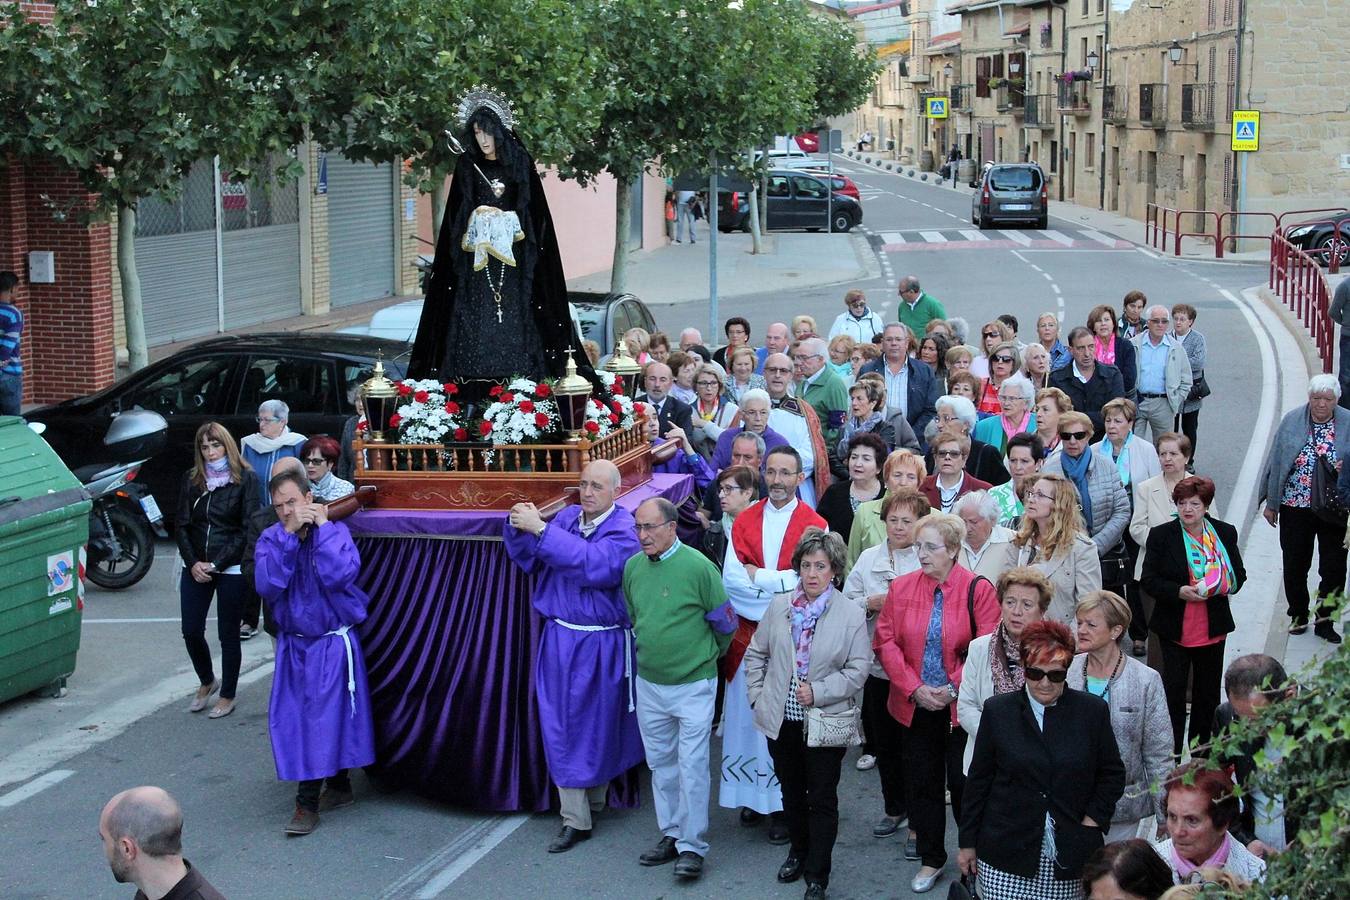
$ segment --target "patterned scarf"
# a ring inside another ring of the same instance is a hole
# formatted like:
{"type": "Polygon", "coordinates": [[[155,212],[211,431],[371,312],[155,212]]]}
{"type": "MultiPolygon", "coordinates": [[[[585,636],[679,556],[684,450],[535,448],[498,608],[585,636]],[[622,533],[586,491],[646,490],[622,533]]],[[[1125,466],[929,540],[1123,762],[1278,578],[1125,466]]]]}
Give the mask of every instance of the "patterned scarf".
{"type": "Polygon", "coordinates": [[[1114,335],[1104,341],[1102,338],[1093,336],[1096,346],[1096,358],[1098,362],[1114,366],[1116,357],[1115,342],[1114,335]]]}
{"type": "Polygon", "coordinates": [[[207,491],[211,491],[230,483],[232,475],[228,457],[223,456],[218,460],[206,462],[205,481],[207,491]]]}
{"type": "Polygon", "coordinates": [[[839,446],[846,449],[848,444],[854,435],[869,432],[878,424],[884,421],[885,417],[881,411],[874,411],[870,416],[860,421],[850,414],[847,418],[845,428],[839,446]]]}
{"type": "Polygon", "coordinates": [[[1204,520],[1202,534],[1199,542],[1183,527],[1183,536],[1194,585],[1198,593],[1205,598],[1229,594],[1234,575],[1229,555],[1218,538],[1215,530],[1209,520],[1204,520]]]}
{"type": "Polygon", "coordinates": [[[1021,662],[1019,645],[1010,639],[1004,624],[1000,622],[991,638],[990,659],[995,694],[1003,694],[1021,690],[1025,683],[1023,667],[1021,662]]]}
{"type": "Polygon", "coordinates": [[[811,642],[818,619],[825,609],[832,594],[832,588],[828,587],[812,602],[799,587],[791,602],[792,633],[795,650],[795,668],[798,678],[805,679],[808,672],[811,642]]]}

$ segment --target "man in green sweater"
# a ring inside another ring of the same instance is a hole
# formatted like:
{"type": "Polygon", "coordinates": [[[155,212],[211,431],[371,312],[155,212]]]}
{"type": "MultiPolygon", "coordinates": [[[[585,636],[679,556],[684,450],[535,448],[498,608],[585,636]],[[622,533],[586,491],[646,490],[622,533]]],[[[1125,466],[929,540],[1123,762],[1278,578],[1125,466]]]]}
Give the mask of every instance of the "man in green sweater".
{"type": "Polygon", "coordinates": [[[913,335],[916,343],[921,341],[925,335],[928,322],[934,319],[946,319],[947,315],[944,307],[939,301],[922,291],[917,277],[908,274],[898,282],[898,293],[900,300],[897,311],[898,320],[908,326],[913,335]]]}
{"type": "Polygon", "coordinates": [[[843,380],[835,370],[828,364],[828,344],[821,338],[806,338],[794,345],[791,352],[796,378],[796,395],[811,405],[816,412],[827,448],[835,445],[844,426],[850,402],[848,390],[843,380]]]}
{"type": "Polygon", "coordinates": [[[677,508],[666,499],[652,498],[639,505],[635,517],[641,552],[630,558],[624,568],[622,584],[635,636],[637,661],[636,710],[647,762],[652,772],[653,802],[663,836],[657,846],[641,855],[640,864],[653,867],[676,859],[674,875],[682,880],[699,878],[708,846],[705,837],[708,825],[710,739],[716,692],[716,664],[737,626],[718,571],[701,553],[676,540],[677,508]]]}

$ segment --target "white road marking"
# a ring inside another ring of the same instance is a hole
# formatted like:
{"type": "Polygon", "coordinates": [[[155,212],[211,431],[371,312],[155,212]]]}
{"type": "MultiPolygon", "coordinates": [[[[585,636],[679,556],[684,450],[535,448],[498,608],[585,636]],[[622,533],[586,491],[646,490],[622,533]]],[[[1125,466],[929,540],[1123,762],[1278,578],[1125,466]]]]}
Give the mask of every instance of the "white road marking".
{"type": "Polygon", "coordinates": [[[1048,273],[1042,271],[1042,276],[1048,281],[1053,282],[1053,277],[1048,273]]]}
{"type": "Polygon", "coordinates": [[[1023,246],[1030,246],[1032,240],[1021,232],[1012,230],[1003,230],[1001,233],[1008,239],[1023,246]]]}
{"type": "MultiPolygon", "coordinates": [[[[166,623],[181,623],[181,617],[147,617],[145,618],[129,618],[83,619],[83,625],[118,624],[143,624],[166,623]]],[[[208,617],[207,622],[216,621],[216,617],[208,617]]]]}
{"type": "Polygon", "coordinates": [[[983,232],[971,229],[973,230],[961,230],[960,234],[968,240],[971,241],[987,241],[990,239],[983,232]]]}
{"type": "Polygon", "coordinates": [[[0,796],[0,808],[10,808],[42,791],[63,781],[75,773],[71,770],[58,769],[47,772],[24,785],[0,796]]]}
{"type": "Polygon", "coordinates": [[[1109,237],[1101,233],[1091,229],[1082,229],[1080,232],[1083,236],[1108,246],[1114,247],[1116,242],[1114,238],[1109,237]]]}
{"type": "Polygon", "coordinates": [[[1039,232],[1045,237],[1068,246],[1073,246],[1074,239],[1058,231],[1050,230],[1039,232]]]}
{"type": "Polygon", "coordinates": [[[948,241],[939,231],[921,231],[920,234],[927,242],[934,243],[944,243],[948,241]]]}
{"type": "Polygon", "coordinates": [[[901,232],[882,232],[880,236],[884,244],[901,244],[906,242],[901,232]]]}
{"type": "Polygon", "coordinates": [[[1061,288],[1056,284],[1052,283],[1052,289],[1057,295],[1061,293],[1061,288]]]}
{"type": "Polygon", "coordinates": [[[528,815],[497,815],[483,818],[466,829],[438,851],[393,883],[380,895],[382,900],[400,900],[409,896],[424,900],[431,900],[447,890],[455,881],[529,819],[528,815]]]}

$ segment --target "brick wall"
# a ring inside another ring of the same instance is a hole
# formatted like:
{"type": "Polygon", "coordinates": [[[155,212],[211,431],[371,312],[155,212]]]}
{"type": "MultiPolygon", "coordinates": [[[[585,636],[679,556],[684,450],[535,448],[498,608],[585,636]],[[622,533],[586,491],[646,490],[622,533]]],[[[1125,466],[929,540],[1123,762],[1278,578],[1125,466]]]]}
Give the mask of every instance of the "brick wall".
{"type": "Polygon", "coordinates": [[[50,162],[10,160],[0,171],[0,269],[14,270],[21,278],[14,296],[27,318],[21,351],[25,369],[25,403],[45,403],[85,394],[109,385],[114,378],[113,323],[111,294],[112,264],[107,222],[86,222],[93,201],[73,174],[50,162]],[[55,283],[34,285],[27,282],[29,251],[53,251],[55,260],[55,283]]]}

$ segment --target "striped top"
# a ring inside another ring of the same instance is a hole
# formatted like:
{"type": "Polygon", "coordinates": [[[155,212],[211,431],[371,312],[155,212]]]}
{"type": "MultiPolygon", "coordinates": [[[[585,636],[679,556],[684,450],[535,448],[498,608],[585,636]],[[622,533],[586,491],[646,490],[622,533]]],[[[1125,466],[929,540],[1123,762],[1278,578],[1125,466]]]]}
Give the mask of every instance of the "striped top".
{"type": "Polygon", "coordinates": [[[24,321],[22,312],[15,306],[9,303],[0,302],[0,374],[15,375],[22,375],[22,366],[19,353],[19,347],[24,321]]]}

